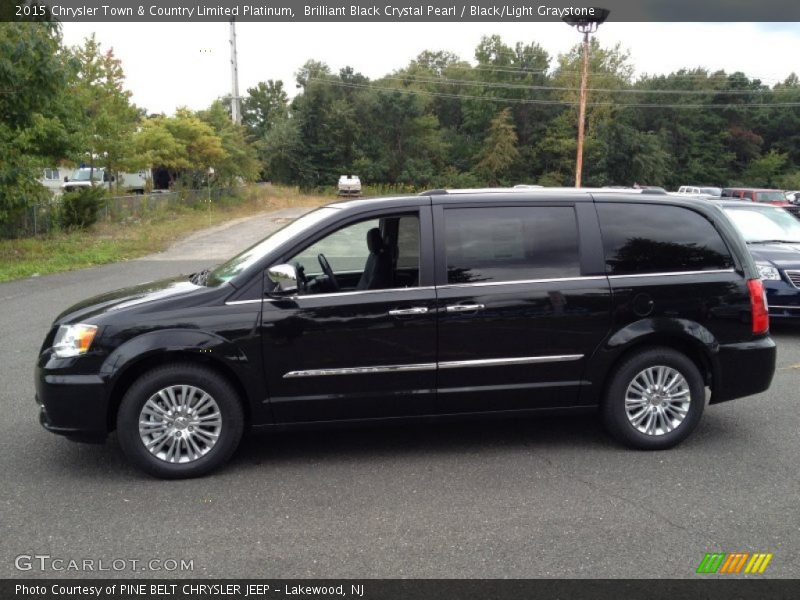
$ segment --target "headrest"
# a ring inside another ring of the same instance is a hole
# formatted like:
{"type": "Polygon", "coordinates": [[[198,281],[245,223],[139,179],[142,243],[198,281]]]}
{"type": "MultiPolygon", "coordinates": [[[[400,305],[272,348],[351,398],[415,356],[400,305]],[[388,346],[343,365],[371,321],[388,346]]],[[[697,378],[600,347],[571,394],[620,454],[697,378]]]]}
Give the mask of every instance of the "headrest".
{"type": "Polygon", "coordinates": [[[383,251],[384,247],[383,241],[380,229],[376,228],[371,228],[367,233],[367,245],[370,252],[377,254],[383,251]]]}

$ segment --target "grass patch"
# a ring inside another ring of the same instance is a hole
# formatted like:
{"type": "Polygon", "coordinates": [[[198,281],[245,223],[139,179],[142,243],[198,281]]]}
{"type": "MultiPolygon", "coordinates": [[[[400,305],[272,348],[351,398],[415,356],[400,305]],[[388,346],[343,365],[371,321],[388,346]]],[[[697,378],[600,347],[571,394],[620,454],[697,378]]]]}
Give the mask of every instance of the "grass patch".
{"type": "Polygon", "coordinates": [[[331,202],[335,198],[301,194],[295,189],[272,186],[253,186],[243,190],[241,198],[226,198],[212,205],[189,207],[182,206],[150,211],[138,216],[126,218],[124,222],[100,222],[87,231],[62,232],[43,236],[0,241],[0,282],[78,269],[125,260],[164,250],[177,240],[191,233],[234,219],[281,208],[317,206],[331,202]]]}

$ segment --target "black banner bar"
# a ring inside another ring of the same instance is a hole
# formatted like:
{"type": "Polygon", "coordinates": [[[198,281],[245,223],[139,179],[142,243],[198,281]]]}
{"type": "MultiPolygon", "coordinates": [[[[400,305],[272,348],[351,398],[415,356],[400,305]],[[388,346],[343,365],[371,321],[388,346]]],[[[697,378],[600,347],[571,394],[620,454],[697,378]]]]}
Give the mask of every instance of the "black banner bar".
{"type": "Polygon", "coordinates": [[[0,20],[34,20],[53,19],[63,22],[206,22],[235,20],[245,22],[555,22],[567,17],[592,17],[594,7],[601,6],[612,11],[608,20],[628,22],[800,22],[800,2],[788,0],[702,0],[579,0],[572,2],[559,1],[447,0],[379,0],[375,2],[356,0],[233,0],[2,0],[6,8],[0,10],[0,20]]]}
{"type": "Polygon", "coordinates": [[[7,600],[39,599],[58,600],[85,600],[91,598],[102,600],[161,599],[178,600],[201,599],[252,600],[346,599],[356,600],[490,600],[607,599],[611,600],[700,599],[748,600],[753,599],[788,600],[800,597],[800,580],[769,580],[739,577],[724,579],[700,577],[692,580],[383,580],[164,580],[101,579],[89,580],[70,579],[0,580],[0,598],[7,600]]]}

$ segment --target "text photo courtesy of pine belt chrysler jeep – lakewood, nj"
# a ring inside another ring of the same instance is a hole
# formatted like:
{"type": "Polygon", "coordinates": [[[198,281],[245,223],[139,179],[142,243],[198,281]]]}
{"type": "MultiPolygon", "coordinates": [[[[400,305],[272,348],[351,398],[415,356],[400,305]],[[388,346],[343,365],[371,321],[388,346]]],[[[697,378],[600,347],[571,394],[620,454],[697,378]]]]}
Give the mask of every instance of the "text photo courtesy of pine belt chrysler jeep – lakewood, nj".
{"type": "Polygon", "coordinates": [[[35,376],[41,424],[48,430],[78,441],[103,441],[113,430],[127,458],[139,468],[161,478],[183,478],[206,474],[229,459],[246,431],[314,427],[326,424],[451,418],[481,415],[521,416],[542,412],[596,411],[612,437],[628,447],[650,450],[672,448],[692,433],[707,406],[766,391],[775,371],[776,346],[771,337],[764,284],[746,243],[720,205],[705,200],[616,190],[499,188],[488,190],[435,190],[412,196],[337,202],[307,213],[219,267],[101,295],[72,306],[57,317],[42,345],[35,376]]]}

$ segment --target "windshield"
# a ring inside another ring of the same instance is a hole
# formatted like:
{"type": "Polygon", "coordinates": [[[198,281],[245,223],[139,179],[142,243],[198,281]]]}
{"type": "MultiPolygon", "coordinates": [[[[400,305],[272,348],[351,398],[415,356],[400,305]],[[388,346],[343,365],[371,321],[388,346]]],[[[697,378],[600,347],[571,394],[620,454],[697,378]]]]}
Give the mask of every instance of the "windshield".
{"type": "Polygon", "coordinates": [[[699,189],[701,193],[710,195],[720,197],[723,189],[716,187],[703,187],[699,189]]]}
{"type": "Polygon", "coordinates": [[[800,221],[788,212],[780,208],[752,208],[728,207],[724,210],[748,243],[754,243],[758,242],[773,241],[800,242],[800,221]]]}
{"type": "Polygon", "coordinates": [[[762,202],[785,201],[785,196],[783,192],[779,191],[772,191],[768,192],[756,192],[756,202],[762,202]]]}
{"type": "Polygon", "coordinates": [[[215,269],[210,273],[206,281],[206,285],[213,287],[229,281],[234,278],[281,245],[295,236],[313,227],[337,211],[337,209],[328,207],[315,210],[293,221],[215,269]]]}
{"type": "MultiPolygon", "coordinates": [[[[72,181],[90,181],[90,169],[78,169],[72,172],[70,179],[72,181]]],[[[102,169],[94,169],[92,176],[92,180],[97,181],[102,179],[102,169]]]]}

